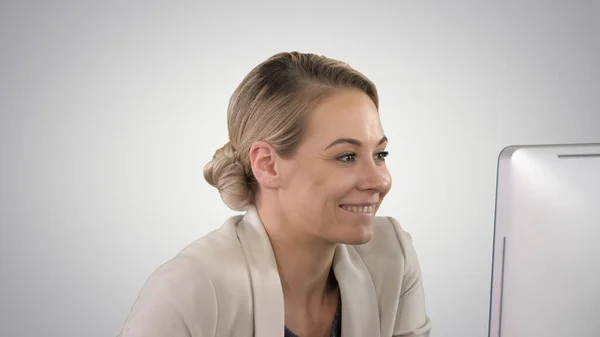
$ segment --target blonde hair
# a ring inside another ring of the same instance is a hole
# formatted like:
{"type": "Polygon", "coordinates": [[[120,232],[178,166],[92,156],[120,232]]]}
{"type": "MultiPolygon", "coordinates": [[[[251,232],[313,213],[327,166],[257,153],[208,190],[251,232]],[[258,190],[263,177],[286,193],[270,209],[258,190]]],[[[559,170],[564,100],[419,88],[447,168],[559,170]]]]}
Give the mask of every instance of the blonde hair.
{"type": "Polygon", "coordinates": [[[259,188],[258,183],[252,174],[249,153],[252,143],[259,140],[269,143],[280,157],[289,158],[294,155],[304,135],[307,116],[321,101],[341,89],[357,89],[368,95],[378,108],[379,104],[376,86],[368,78],[345,63],[337,60],[318,55],[295,52],[285,52],[276,54],[259,64],[244,78],[231,97],[227,115],[229,142],[216,151],[212,159],[204,168],[204,179],[218,190],[224,203],[233,210],[240,211],[244,210],[254,203],[259,188]]]}

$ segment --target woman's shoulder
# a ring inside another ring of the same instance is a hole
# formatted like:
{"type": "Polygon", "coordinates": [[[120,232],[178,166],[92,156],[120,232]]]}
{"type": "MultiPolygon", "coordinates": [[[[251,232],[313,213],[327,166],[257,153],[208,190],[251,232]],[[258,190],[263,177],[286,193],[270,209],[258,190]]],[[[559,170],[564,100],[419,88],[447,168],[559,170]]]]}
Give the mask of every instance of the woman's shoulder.
{"type": "Polygon", "coordinates": [[[161,336],[165,335],[180,336],[182,331],[205,331],[217,328],[217,315],[223,315],[223,308],[240,307],[246,306],[250,309],[247,299],[250,293],[250,282],[244,257],[235,232],[235,226],[239,217],[231,217],[219,228],[197,239],[185,247],[175,256],[158,267],[146,280],[132,308],[125,324],[123,336],[140,336],[146,334],[150,336],[161,336]]]}
{"type": "Polygon", "coordinates": [[[401,224],[397,219],[391,216],[376,216],[373,220],[373,237],[368,243],[358,246],[357,249],[371,252],[382,253],[387,252],[392,255],[397,256],[398,254],[402,255],[406,255],[408,249],[412,249],[413,241],[412,236],[401,224]]]}
{"type": "Polygon", "coordinates": [[[410,272],[420,268],[416,252],[414,247],[412,235],[403,227],[397,219],[391,216],[376,216],[373,221],[373,236],[370,241],[362,245],[353,246],[373,273],[384,272],[385,270],[396,269],[401,272],[410,272]]]}
{"type": "Polygon", "coordinates": [[[193,241],[185,247],[176,255],[172,261],[180,260],[185,261],[206,271],[211,271],[214,267],[221,269],[226,266],[232,266],[244,260],[240,260],[242,252],[239,240],[237,236],[236,227],[242,219],[242,215],[236,215],[230,217],[218,228],[193,241]]]}
{"type": "Polygon", "coordinates": [[[183,282],[188,282],[192,285],[200,286],[204,283],[198,281],[203,279],[211,283],[211,286],[217,290],[224,284],[229,283],[233,280],[241,281],[247,273],[247,264],[237,234],[236,227],[242,219],[241,214],[230,217],[218,228],[197,239],[186,246],[174,257],[159,267],[152,277],[164,277],[169,274],[175,276],[172,281],[183,282]]]}

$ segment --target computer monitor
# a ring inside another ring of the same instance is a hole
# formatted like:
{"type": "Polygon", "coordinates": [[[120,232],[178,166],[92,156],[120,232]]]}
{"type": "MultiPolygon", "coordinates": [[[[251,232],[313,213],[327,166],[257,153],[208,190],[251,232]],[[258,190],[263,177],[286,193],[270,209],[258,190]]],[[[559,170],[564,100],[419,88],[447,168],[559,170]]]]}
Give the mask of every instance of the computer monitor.
{"type": "Polygon", "coordinates": [[[545,145],[541,146],[511,146],[504,149],[499,156],[494,234],[491,295],[488,337],[529,337],[600,336],[600,144],[545,145]]]}

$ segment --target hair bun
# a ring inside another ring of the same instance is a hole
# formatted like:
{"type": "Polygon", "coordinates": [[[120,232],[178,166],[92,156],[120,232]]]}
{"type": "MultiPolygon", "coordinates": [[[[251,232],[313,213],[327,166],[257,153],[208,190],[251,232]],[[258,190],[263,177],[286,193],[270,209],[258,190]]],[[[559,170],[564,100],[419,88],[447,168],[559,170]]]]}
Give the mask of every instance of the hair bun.
{"type": "Polygon", "coordinates": [[[242,211],[247,209],[251,202],[251,191],[246,181],[246,176],[243,165],[239,159],[238,153],[230,142],[229,142],[216,151],[212,159],[204,168],[204,177],[207,182],[218,190],[223,201],[230,209],[237,211],[242,211]]]}

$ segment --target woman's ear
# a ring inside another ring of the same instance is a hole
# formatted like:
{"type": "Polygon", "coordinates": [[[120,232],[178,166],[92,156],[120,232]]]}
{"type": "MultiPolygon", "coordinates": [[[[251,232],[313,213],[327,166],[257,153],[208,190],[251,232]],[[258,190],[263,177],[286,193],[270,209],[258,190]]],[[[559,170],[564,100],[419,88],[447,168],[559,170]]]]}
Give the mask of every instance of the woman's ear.
{"type": "Polygon", "coordinates": [[[278,157],[271,145],[263,141],[256,141],[251,146],[249,153],[249,157],[253,175],[261,187],[269,189],[276,188],[278,185],[278,173],[276,169],[276,161],[278,157]]]}

